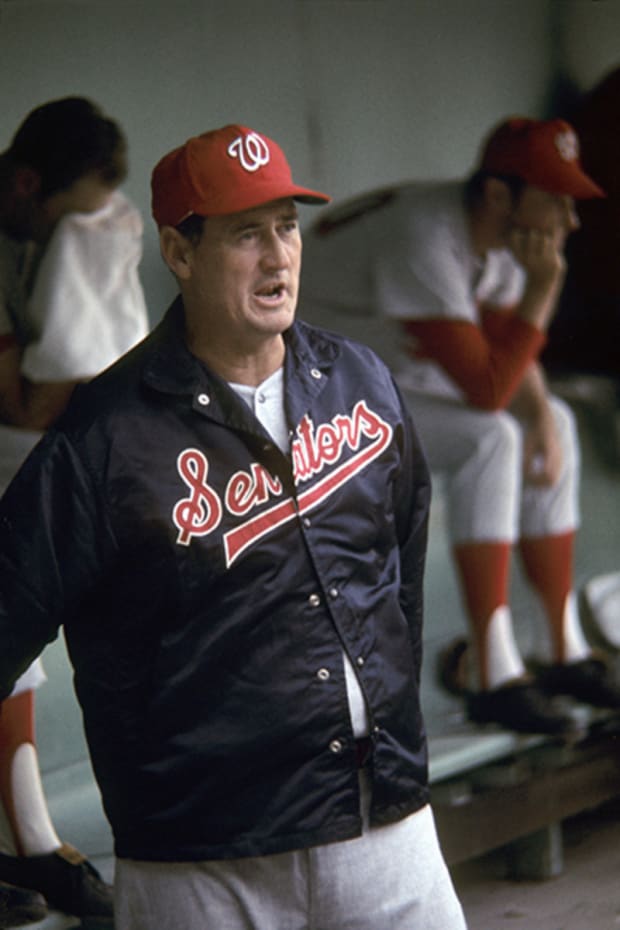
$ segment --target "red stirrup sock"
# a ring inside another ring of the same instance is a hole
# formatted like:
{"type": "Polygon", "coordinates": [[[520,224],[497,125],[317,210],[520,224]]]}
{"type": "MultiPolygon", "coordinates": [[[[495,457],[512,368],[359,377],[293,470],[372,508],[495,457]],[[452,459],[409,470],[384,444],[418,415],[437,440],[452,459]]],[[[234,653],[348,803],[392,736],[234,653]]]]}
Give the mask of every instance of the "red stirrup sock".
{"type": "Polygon", "coordinates": [[[34,745],[35,737],[34,714],[34,691],[28,690],[2,701],[0,716],[0,795],[18,852],[23,852],[21,847],[12,787],[12,765],[15,753],[21,744],[30,743],[34,745]]]}
{"type": "Polygon", "coordinates": [[[477,658],[481,689],[491,688],[495,670],[490,669],[489,628],[491,620],[498,608],[507,605],[510,567],[511,544],[503,542],[470,542],[457,544],[453,547],[453,551],[460,579],[462,591],[473,634],[477,658]]]}
{"type": "Polygon", "coordinates": [[[575,533],[571,531],[563,534],[523,539],[519,543],[520,554],[525,572],[530,583],[541,599],[548,619],[553,656],[555,662],[563,662],[570,658],[567,654],[567,600],[573,588],[573,557],[575,533]]]}

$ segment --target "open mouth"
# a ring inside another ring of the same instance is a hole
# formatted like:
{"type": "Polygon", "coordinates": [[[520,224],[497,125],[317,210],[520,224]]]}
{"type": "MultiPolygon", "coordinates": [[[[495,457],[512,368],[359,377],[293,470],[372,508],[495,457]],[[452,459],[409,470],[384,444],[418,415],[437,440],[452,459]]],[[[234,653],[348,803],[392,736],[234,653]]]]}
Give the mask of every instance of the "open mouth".
{"type": "Polygon", "coordinates": [[[276,282],[264,286],[256,290],[255,295],[262,300],[265,300],[273,302],[278,301],[286,294],[286,288],[283,282],[276,282]]]}

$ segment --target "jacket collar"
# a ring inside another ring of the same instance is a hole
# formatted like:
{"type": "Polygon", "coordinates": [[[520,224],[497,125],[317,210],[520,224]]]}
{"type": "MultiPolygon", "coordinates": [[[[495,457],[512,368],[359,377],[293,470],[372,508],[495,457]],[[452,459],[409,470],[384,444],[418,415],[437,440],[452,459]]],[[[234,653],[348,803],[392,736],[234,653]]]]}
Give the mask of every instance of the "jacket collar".
{"type": "MultiPolygon", "coordinates": [[[[184,337],[183,303],[179,295],[149,339],[151,349],[143,373],[144,380],[151,387],[160,392],[178,395],[194,395],[194,406],[211,417],[228,420],[236,418],[238,407],[236,397],[221,378],[187,349],[184,337]],[[210,398],[207,406],[200,402],[201,394],[210,398]]],[[[300,321],[296,321],[284,335],[286,350],[284,367],[285,381],[285,404],[290,423],[298,423],[311,403],[322,391],[333,365],[340,353],[339,344],[326,333],[300,321]]]]}
{"type": "Polygon", "coordinates": [[[180,296],[175,300],[149,338],[150,350],[143,372],[143,379],[149,386],[162,393],[179,394],[192,394],[201,381],[201,374],[203,367],[197,358],[190,353],[186,346],[184,336],[184,321],[182,300],[180,296]]]}

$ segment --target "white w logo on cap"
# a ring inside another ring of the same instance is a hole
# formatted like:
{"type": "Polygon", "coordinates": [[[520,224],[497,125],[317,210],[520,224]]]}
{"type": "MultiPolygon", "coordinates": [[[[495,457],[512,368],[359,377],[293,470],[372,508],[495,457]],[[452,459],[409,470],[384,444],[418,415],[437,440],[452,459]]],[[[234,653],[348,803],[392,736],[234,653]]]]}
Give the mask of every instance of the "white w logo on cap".
{"type": "Polygon", "coordinates": [[[269,162],[270,158],[270,154],[269,149],[265,141],[256,132],[252,132],[247,135],[237,137],[228,147],[227,152],[230,157],[238,158],[242,167],[249,172],[254,172],[269,162]]]}
{"type": "Polygon", "coordinates": [[[577,159],[579,155],[579,144],[576,134],[569,129],[556,135],[555,140],[555,144],[563,161],[572,161],[577,159]]]}

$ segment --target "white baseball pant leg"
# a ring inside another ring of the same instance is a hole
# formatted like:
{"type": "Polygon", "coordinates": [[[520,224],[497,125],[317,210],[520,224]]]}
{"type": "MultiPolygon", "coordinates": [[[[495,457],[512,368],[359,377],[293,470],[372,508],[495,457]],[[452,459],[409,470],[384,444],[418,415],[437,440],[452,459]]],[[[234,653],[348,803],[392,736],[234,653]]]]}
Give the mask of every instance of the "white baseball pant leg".
{"type": "Polygon", "coordinates": [[[465,406],[459,402],[405,391],[405,396],[431,469],[444,477],[448,504],[449,533],[453,544],[488,541],[515,542],[519,535],[534,537],[561,534],[575,529],[578,524],[579,449],[573,414],[565,403],[554,397],[551,402],[563,453],[563,466],[559,480],[551,487],[540,487],[523,483],[522,447],[522,427],[518,420],[507,412],[487,412],[465,406]]]}

